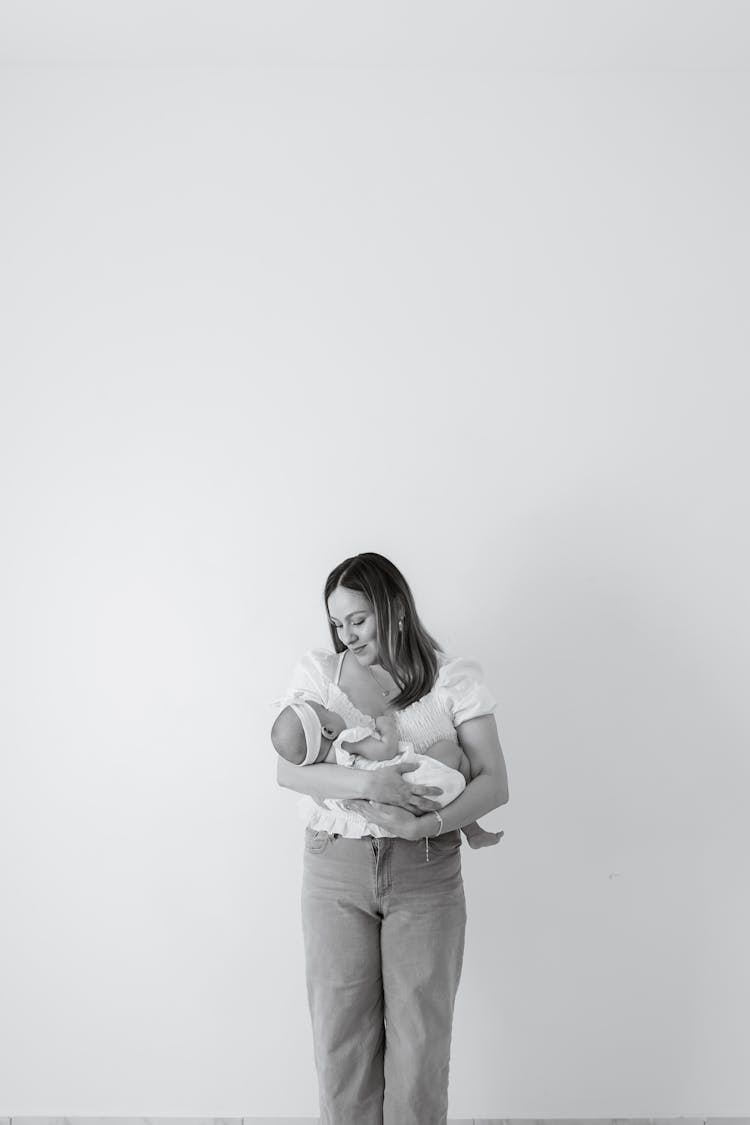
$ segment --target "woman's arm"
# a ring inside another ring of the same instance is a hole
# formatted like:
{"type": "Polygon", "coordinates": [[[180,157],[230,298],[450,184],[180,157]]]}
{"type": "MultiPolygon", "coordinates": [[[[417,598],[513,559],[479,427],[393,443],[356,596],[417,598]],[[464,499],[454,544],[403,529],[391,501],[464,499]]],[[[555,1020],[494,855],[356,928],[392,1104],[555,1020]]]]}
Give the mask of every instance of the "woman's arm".
{"type": "Polygon", "coordinates": [[[279,756],[277,767],[277,780],[279,785],[321,800],[328,797],[349,800],[378,800],[414,813],[423,813],[441,806],[435,798],[442,794],[442,788],[435,786],[413,785],[403,775],[418,767],[418,761],[401,762],[375,770],[360,770],[338,765],[323,763],[306,766],[296,765],[279,756]]]}
{"type": "Polygon", "coordinates": [[[277,770],[277,780],[279,785],[321,800],[328,798],[357,798],[368,799],[372,794],[371,772],[353,769],[335,764],[323,762],[308,766],[296,765],[279,756],[277,770]]]}
{"type": "MultiPolygon", "coordinates": [[[[439,811],[444,832],[463,827],[509,801],[507,773],[494,715],[488,714],[467,720],[456,728],[459,744],[469,760],[473,777],[460,795],[439,811]]],[[[347,799],[348,807],[366,816],[368,820],[392,831],[400,837],[415,840],[439,833],[439,822],[435,816],[419,813],[415,815],[401,808],[395,808],[385,803],[370,804],[367,800],[361,804],[355,799],[347,799]]]]}
{"type": "MultiPolygon", "coordinates": [[[[507,772],[494,715],[488,714],[464,721],[456,728],[459,744],[469,760],[472,777],[463,792],[440,811],[443,823],[443,831],[461,828],[491,811],[507,803],[509,799],[507,772]]],[[[429,816],[423,830],[417,837],[436,834],[437,817],[429,816]]]]}

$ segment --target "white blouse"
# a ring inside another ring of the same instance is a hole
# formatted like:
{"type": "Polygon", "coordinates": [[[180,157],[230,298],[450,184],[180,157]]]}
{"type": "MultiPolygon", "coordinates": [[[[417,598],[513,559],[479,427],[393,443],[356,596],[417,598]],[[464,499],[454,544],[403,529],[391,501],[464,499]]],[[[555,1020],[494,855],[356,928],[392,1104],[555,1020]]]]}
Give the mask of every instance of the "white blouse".
{"type": "MultiPolygon", "coordinates": [[[[494,712],[497,703],[485,683],[481,666],[477,661],[461,657],[452,657],[437,651],[438,674],[432,689],[425,695],[402,710],[388,712],[395,722],[398,741],[412,741],[416,753],[422,753],[436,741],[447,739],[459,744],[455,728],[469,719],[494,712]]],[[[307,650],[296,667],[284,696],[274,701],[278,712],[289,703],[299,698],[309,699],[340,715],[349,727],[367,726],[375,731],[375,719],[359,710],[338,684],[346,651],[338,653],[322,648],[307,650]]],[[[307,795],[300,803],[300,813],[310,827],[320,807],[307,795]]],[[[366,830],[357,834],[377,834],[371,825],[365,825],[366,830]]]]}

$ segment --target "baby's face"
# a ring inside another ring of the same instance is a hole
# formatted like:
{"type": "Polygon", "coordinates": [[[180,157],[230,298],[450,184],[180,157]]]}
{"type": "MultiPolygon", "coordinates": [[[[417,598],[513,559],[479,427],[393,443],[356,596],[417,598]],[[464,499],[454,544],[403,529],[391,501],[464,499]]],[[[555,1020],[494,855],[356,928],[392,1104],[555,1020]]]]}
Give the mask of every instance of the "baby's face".
{"type": "Polygon", "coordinates": [[[320,720],[323,739],[329,742],[333,742],[341,733],[346,727],[345,721],[340,715],[317,704],[312,704],[320,720]]]}

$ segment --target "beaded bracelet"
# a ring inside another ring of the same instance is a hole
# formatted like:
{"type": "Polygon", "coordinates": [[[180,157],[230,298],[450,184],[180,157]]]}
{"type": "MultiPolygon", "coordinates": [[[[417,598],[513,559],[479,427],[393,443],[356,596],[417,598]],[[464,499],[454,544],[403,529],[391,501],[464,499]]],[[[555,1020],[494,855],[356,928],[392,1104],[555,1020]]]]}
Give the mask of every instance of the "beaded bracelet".
{"type": "MultiPolygon", "coordinates": [[[[432,810],[437,817],[439,822],[439,827],[438,832],[433,835],[440,835],[443,831],[443,822],[442,818],[440,814],[437,810],[432,810]]],[[[426,862],[430,862],[429,855],[429,836],[425,837],[426,858],[426,862]]]]}

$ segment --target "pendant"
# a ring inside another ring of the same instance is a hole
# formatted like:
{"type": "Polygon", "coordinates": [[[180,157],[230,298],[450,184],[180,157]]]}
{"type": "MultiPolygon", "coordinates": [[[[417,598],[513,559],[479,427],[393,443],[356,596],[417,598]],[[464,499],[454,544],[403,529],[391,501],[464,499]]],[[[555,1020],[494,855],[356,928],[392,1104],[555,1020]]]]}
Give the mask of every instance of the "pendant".
{"type": "Polygon", "coordinates": [[[371,670],[370,669],[370,674],[372,678],[380,689],[382,695],[384,699],[388,699],[389,696],[394,689],[383,689],[382,686],[371,670]]]}

